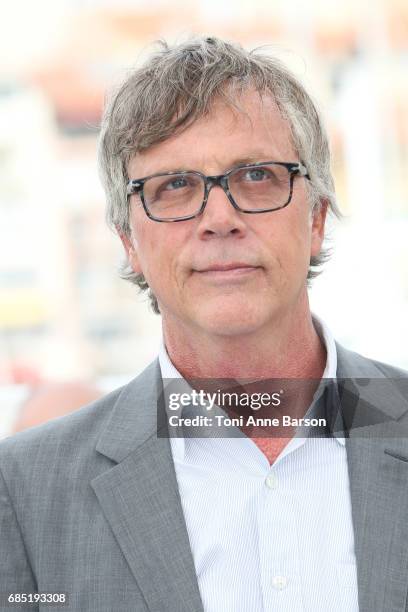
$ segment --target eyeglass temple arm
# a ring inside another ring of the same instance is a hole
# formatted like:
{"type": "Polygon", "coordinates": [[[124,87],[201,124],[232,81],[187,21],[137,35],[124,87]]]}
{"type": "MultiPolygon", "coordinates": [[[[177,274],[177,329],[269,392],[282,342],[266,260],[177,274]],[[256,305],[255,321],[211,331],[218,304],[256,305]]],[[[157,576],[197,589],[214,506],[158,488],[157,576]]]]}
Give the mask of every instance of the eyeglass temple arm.
{"type": "Polygon", "coordinates": [[[129,181],[129,182],[126,189],[126,195],[129,196],[139,192],[143,185],[143,181],[133,180],[131,181],[129,181]]]}
{"type": "Polygon", "coordinates": [[[292,172],[299,176],[305,177],[305,178],[310,180],[310,177],[308,173],[307,169],[303,163],[299,162],[291,169],[292,172]]]}

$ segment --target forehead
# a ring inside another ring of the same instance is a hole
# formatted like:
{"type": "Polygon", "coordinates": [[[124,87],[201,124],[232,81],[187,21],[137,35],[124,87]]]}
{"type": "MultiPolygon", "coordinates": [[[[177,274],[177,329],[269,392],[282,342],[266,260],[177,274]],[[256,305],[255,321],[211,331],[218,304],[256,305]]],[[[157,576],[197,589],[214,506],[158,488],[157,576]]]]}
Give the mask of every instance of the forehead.
{"type": "Polygon", "coordinates": [[[257,91],[248,90],[236,97],[233,106],[220,99],[214,101],[208,114],[198,119],[186,128],[165,140],[150,147],[134,156],[128,164],[129,177],[144,176],[154,173],[182,169],[196,169],[207,173],[225,171],[237,163],[244,163],[254,161],[296,161],[297,157],[292,141],[289,123],[283,117],[272,96],[268,94],[260,95],[257,91]]]}

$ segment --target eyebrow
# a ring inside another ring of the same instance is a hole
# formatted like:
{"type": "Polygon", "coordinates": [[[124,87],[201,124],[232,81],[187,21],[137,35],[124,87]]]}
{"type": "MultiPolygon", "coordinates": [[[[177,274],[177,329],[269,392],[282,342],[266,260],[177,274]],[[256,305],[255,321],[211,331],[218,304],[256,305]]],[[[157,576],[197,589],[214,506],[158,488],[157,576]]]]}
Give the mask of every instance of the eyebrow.
{"type": "MultiPolygon", "coordinates": [[[[253,154],[243,157],[236,158],[236,159],[229,163],[224,172],[226,172],[239,166],[247,164],[256,163],[264,161],[272,161],[271,156],[263,153],[259,154],[253,154]]],[[[164,173],[171,172],[178,173],[192,171],[196,170],[193,165],[188,165],[178,166],[176,167],[174,166],[170,168],[168,166],[164,167],[161,167],[153,172],[149,172],[148,176],[164,173]]],[[[273,161],[281,161],[274,156],[272,154],[273,161]]]]}
{"type": "Polygon", "coordinates": [[[260,161],[268,161],[270,156],[269,157],[264,154],[260,155],[251,155],[243,157],[238,158],[233,161],[231,167],[232,167],[245,164],[256,163],[260,161]]]}

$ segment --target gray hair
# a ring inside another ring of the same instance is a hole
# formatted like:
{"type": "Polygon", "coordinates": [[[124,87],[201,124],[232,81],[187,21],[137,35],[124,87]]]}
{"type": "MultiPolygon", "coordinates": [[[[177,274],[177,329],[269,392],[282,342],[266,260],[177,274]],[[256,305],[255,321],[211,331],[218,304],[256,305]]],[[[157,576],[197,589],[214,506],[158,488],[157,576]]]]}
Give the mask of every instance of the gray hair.
{"type": "MultiPolygon", "coordinates": [[[[237,94],[253,87],[260,94],[272,95],[283,118],[288,121],[293,144],[308,171],[311,181],[307,181],[309,201],[313,211],[326,201],[330,212],[339,218],[341,215],[336,203],[334,184],[330,169],[330,154],[327,136],[315,104],[303,86],[279,60],[263,53],[258,48],[248,52],[239,45],[214,37],[198,37],[173,46],[159,40],[159,49],[152,53],[144,64],[132,71],[107,104],[102,121],[99,148],[99,169],[107,200],[107,220],[109,225],[121,234],[130,235],[129,214],[126,192],[128,163],[136,154],[186,128],[199,118],[209,114],[215,99],[221,99],[231,106],[237,108],[237,94]]],[[[143,274],[134,273],[127,261],[122,266],[120,275],[138,286],[142,291],[148,290],[153,310],[159,314],[158,304],[143,274]]],[[[319,255],[311,257],[307,280],[309,281],[321,272],[316,269],[330,257],[330,251],[323,248],[319,255]]]]}

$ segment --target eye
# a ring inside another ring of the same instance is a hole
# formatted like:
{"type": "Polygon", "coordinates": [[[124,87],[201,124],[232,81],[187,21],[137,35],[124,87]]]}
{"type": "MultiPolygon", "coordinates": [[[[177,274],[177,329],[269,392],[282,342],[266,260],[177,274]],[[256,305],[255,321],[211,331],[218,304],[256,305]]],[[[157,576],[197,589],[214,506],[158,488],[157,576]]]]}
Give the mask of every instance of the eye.
{"type": "Polygon", "coordinates": [[[245,171],[242,178],[247,181],[254,182],[259,182],[272,177],[272,173],[269,169],[262,167],[257,167],[255,168],[250,168],[245,171]]]}
{"type": "Polygon", "coordinates": [[[271,165],[246,167],[240,169],[233,175],[232,180],[238,184],[245,185],[246,187],[259,185],[259,187],[274,186],[278,186],[282,183],[286,184],[288,179],[288,173],[285,167],[278,165],[271,165]]]}
{"type": "Polygon", "coordinates": [[[187,177],[182,176],[178,176],[166,181],[166,182],[162,187],[163,190],[168,190],[168,191],[180,189],[189,186],[189,182],[187,178],[187,177]]]}

